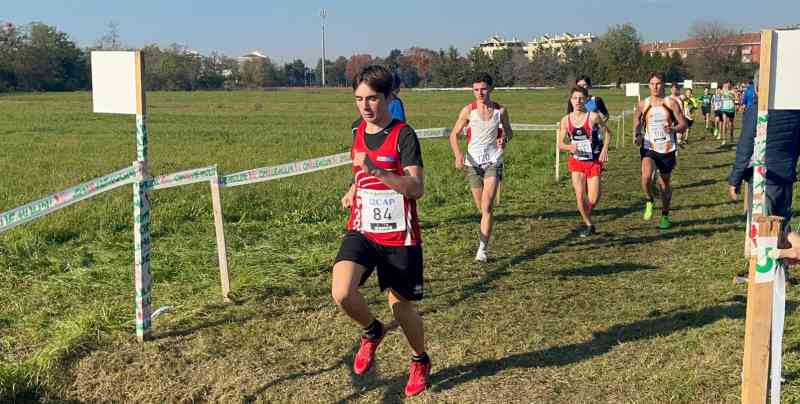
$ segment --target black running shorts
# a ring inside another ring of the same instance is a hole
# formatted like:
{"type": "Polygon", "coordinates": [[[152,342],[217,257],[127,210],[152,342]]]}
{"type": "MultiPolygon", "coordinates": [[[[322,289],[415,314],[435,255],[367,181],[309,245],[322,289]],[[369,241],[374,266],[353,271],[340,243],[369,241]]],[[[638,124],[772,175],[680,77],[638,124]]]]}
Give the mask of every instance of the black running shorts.
{"type": "Polygon", "coordinates": [[[652,159],[656,165],[659,172],[663,174],[670,174],[674,169],[676,165],[676,155],[675,151],[668,153],[664,154],[640,147],[640,155],[643,160],[646,157],[652,159]]]}
{"type": "Polygon", "coordinates": [[[356,231],[348,231],[343,238],[340,249],[334,262],[345,261],[354,262],[366,268],[365,272],[359,284],[364,284],[373,271],[377,270],[380,291],[390,288],[405,299],[411,301],[417,301],[423,299],[423,257],[421,245],[413,246],[386,246],[378,244],[356,231]]]}

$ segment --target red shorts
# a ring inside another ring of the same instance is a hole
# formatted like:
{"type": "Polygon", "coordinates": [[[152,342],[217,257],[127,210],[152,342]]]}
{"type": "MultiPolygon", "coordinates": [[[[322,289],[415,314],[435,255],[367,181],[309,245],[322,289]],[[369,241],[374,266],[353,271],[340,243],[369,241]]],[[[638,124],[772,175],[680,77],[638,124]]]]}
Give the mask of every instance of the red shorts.
{"type": "Polygon", "coordinates": [[[584,174],[588,178],[600,176],[603,170],[603,164],[599,161],[585,161],[577,160],[571,155],[568,160],[568,172],[579,172],[584,174]]]}

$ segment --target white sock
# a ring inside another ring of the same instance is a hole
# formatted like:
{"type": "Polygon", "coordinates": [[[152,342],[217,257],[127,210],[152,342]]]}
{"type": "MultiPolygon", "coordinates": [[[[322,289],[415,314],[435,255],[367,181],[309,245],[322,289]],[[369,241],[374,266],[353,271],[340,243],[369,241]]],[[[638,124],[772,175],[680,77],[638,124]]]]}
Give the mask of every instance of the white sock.
{"type": "Polygon", "coordinates": [[[480,240],[479,243],[479,250],[482,251],[486,251],[488,247],[488,243],[482,240],[480,240]]]}

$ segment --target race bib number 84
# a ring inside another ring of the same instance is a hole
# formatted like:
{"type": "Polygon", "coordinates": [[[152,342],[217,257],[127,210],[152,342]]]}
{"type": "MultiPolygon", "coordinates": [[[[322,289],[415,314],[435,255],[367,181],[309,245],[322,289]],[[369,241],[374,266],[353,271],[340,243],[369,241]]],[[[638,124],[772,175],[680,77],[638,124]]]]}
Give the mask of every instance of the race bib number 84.
{"type": "Polygon", "coordinates": [[[379,190],[359,189],[359,193],[361,200],[361,220],[364,231],[375,233],[384,233],[402,231],[406,231],[406,226],[404,202],[403,196],[394,190],[379,190]]]}

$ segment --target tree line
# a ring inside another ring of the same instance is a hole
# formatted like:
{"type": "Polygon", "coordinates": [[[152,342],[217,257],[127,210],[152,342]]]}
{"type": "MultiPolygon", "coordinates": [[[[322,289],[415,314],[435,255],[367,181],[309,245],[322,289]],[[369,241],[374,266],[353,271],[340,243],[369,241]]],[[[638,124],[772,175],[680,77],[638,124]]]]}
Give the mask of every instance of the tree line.
{"type": "MultiPolygon", "coordinates": [[[[725,46],[725,39],[738,33],[721,23],[713,21],[698,21],[693,24],[688,36],[697,40],[702,46],[685,58],[676,53],[667,56],[646,54],[641,49],[641,36],[632,24],[613,25],[593,43],[579,47],[568,47],[560,51],[543,49],[537,50],[530,61],[525,54],[507,49],[495,51],[491,58],[476,48],[463,55],[454,47],[436,50],[419,47],[392,50],[384,57],[360,54],[325,61],[325,83],[329,86],[350,86],[350,80],[361,67],[370,64],[383,64],[396,73],[406,87],[467,87],[475,72],[487,72],[493,75],[497,86],[553,86],[568,85],[579,75],[590,75],[595,83],[645,82],[650,71],[664,72],[668,81],[691,79],[698,81],[748,80],[758,65],[741,63],[741,54],[725,46]]],[[[94,50],[123,50],[116,26],[112,22],[107,33],[92,47],[80,48],[63,32],[52,26],[37,22],[19,28],[9,25],[0,30],[0,92],[19,91],[68,91],[90,89],[90,52],[94,50]]],[[[174,44],[167,47],[148,45],[142,48],[146,62],[145,85],[148,90],[203,90],[311,86],[320,86],[322,73],[322,59],[318,60],[316,66],[307,66],[300,58],[280,65],[267,58],[252,58],[243,62],[221,54],[199,55],[184,45],[174,44]]]]}

